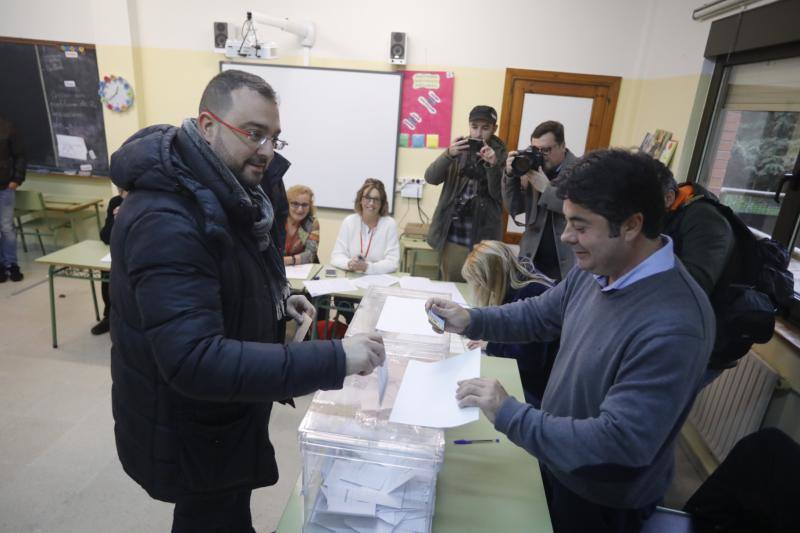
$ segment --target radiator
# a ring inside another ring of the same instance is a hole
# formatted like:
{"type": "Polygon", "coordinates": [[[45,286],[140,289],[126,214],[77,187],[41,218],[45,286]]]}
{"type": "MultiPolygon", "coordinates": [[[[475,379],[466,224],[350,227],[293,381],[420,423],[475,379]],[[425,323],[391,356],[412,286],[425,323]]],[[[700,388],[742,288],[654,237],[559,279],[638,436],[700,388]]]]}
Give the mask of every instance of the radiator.
{"type": "Polygon", "coordinates": [[[689,415],[689,420],[699,433],[718,462],[723,461],[738,440],[760,428],[766,411],[778,381],[778,376],[773,369],[751,351],[741,359],[735,368],[725,371],[714,381],[700,392],[689,415]]]}

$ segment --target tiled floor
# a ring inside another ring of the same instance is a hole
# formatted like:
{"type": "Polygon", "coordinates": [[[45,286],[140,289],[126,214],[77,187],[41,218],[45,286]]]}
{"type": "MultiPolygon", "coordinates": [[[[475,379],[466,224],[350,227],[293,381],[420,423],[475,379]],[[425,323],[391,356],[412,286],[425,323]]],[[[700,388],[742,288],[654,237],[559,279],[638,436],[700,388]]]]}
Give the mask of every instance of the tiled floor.
{"type": "MultiPolygon", "coordinates": [[[[76,280],[56,279],[59,349],[51,348],[46,268],[31,262],[39,253],[21,254],[20,261],[26,278],[20,283],[0,283],[0,532],[16,533],[23,532],[165,532],[170,530],[172,506],[153,500],[123,473],[116,456],[110,405],[109,335],[94,337],[88,331],[95,322],[88,282],[76,280]]],[[[277,450],[281,479],[276,486],[255,491],[252,502],[255,528],[260,532],[274,530],[301,467],[295,431],[307,407],[309,397],[297,402],[297,409],[279,405],[274,408],[270,428],[271,438],[277,450]]]]}
{"type": "MultiPolygon", "coordinates": [[[[26,277],[21,283],[0,283],[0,532],[166,532],[171,524],[171,506],[151,499],[122,471],[116,456],[110,407],[109,335],[96,337],[88,333],[94,319],[88,282],[56,279],[59,349],[51,348],[46,269],[31,262],[39,253],[21,254],[20,262],[26,277]]],[[[276,486],[255,491],[252,503],[254,525],[259,532],[273,531],[299,472],[300,462],[295,431],[308,405],[308,397],[299,401],[296,409],[278,405],[274,408],[270,428],[272,440],[277,450],[281,479],[276,486]]],[[[699,483],[699,478],[684,454],[678,453],[676,481],[667,497],[666,506],[679,507],[699,483]]]]}

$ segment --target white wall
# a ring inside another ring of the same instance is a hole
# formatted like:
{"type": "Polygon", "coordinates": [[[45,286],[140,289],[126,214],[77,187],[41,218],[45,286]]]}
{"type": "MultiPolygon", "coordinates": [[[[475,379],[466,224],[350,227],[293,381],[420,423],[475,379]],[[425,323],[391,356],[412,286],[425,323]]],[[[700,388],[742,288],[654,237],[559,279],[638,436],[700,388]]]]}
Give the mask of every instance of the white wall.
{"type": "MultiPolygon", "coordinates": [[[[409,62],[418,65],[444,65],[452,67],[502,68],[511,67],[649,78],[699,73],[709,24],[691,21],[690,15],[699,0],[619,0],[599,2],[592,0],[504,0],[490,4],[484,0],[451,0],[436,2],[409,0],[401,4],[370,0],[279,0],[270,2],[199,0],[75,0],[68,2],[37,0],[3,0],[0,35],[109,44],[132,44],[147,47],[200,50],[210,50],[212,41],[212,22],[220,20],[240,25],[249,9],[275,16],[312,20],[316,24],[318,38],[312,54],[323,58],[385,61],[390,31],[406,31],[409,35],[409,62]]],[[[298,38],[274,28],[261,28],[262,39],[277,41],[281,55],[299,55],[298,38]]]]}
{"type": "MultiPolygon", "coordinates": [[[[312,20],[317,26],[318,41],[312,53],[319,56],[364,60],[385,60],[390,31],[406,31],[409,35],[409,62],[415,64],[500,68],[511,67],[617,75],[627,77],[683,75],[699,71],[709,23],[691,22],[690,13],[699,0],[675,0],[667,2],[652,0],[619,0],[599,2],[592,0],[503,0],[493,3],[482,0],[455,0],[435,2],[409,0],[401,4],[370,0],[283,0],[264,2],[233,0],[224,3],[210,0],[186,1],[141,0],[136,2],[142,46],[172,48],[209,49],[211,41],[211,22],[218,19],[241,25],[247,10],[257,10],[273,16],[312,20]]],[[[298,55],[297,38],[274,28],[264,28],[261,34],[267,39],[276,41],[282,54],[298,55]]]]}

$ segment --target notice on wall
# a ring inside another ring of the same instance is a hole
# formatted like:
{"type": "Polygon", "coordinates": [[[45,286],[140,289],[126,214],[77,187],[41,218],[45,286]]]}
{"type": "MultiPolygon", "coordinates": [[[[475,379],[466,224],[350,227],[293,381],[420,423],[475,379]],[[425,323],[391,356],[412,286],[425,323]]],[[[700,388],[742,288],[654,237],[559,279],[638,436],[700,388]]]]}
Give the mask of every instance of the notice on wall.
{"type": "Polygon", "coordinates": [[[453,72],[415,71],[404,71],[403,76],[401,123],[398,143],[401,147],[424,148],[438,148],[450,145],[454,81],[453,72]]]}

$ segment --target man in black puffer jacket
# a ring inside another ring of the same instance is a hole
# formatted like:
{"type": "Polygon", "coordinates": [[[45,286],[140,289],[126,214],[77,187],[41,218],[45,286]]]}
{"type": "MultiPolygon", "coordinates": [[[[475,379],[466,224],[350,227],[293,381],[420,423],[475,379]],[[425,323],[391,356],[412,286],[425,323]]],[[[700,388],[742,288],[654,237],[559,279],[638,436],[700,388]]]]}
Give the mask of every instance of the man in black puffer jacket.
{"type": "Polygon", "coordinates": [[[283,145],[275,93],[263,79],[240,71],[226,71],[213,78],[203,93],[198,119],[187,119],[180,128],[165,125],[148,127],[134,135],[112,156],[111,175],[115,184],[130,192],[115,222],[110,243],[114,272],[111,282],[112,401],[117,449],[124,470],[154,498],[176,503],[172,532],[253,532],[249,503],[252,489],[274,484],[279,476],[267,429],[272,403],[323,389],[341,388],[345,375],[371,372],[385,357],[382,341],[375,334],[355,336],[345,340],[282,344],[286,319],[314,313],[310,304],[303,296],[290,296],[281,255],[286,201],[282,178],[290,163],[273,151],[283,145]]]}

